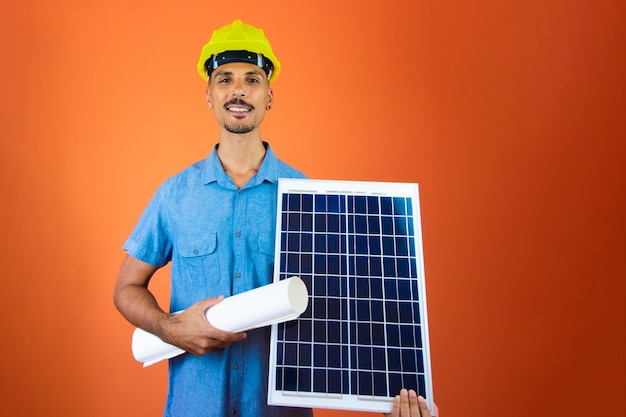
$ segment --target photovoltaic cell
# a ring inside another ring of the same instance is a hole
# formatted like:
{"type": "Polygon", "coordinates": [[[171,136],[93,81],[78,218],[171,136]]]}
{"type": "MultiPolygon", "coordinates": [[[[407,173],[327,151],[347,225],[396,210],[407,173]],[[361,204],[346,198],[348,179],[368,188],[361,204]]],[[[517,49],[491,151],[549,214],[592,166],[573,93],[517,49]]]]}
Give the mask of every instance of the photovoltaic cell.
{"type": "Polygon", "coordinates": [[[308,308],[298,319],[272,326],[268,404],[366,411],[390,412],[393,397],[403,388],[414,389],[428,400],[432,410],[432,390],[418,192],[417,184],[281,179],[279,184],[274,282],[297,274],[306,283],[310,296],[308,308]]]}

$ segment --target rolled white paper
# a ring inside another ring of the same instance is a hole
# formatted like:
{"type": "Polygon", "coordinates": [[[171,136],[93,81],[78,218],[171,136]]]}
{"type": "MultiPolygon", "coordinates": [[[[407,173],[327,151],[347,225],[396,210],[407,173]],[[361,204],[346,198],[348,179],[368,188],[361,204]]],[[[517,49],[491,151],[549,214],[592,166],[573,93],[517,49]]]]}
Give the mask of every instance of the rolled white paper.
{"type": "Polygon", "coordinates": [[[226,298],[206,312],[206,317],[210,324],[219,329],[235,332],[240,332],[273,324],[288,321],[296,318],[305,311],[308,305],[308,293],[305,283],[298,277],[293,277],[226,298]]]}
{"type": "Polygon", "coordinates": [[[146,367],[165,359],[168,359],[179,355],[186,352],[184,350],[163,341],[157,336],[142,329],[136,328],[132,337],[132,350],[134,358],[139,362],[143,362],[143,366],[146,367]]]}
{"type": "MultiPolygon", "coordinates": [[[[291,320],[296,318],[305,311],[308,305],[308,293],[305,283],[298,277],[294,276],[286,279],[226,298],[206,311],[206,318],[211,325],[221,330],[239,332],[266,326],[291,320]]],[[[162,341],[159,337],[138,328],[133,332],[132,345],[133,355],[137,361],[144,363],[144,367],[151,365],[162,360],[178,356],[186,351],[162,341]]]]}

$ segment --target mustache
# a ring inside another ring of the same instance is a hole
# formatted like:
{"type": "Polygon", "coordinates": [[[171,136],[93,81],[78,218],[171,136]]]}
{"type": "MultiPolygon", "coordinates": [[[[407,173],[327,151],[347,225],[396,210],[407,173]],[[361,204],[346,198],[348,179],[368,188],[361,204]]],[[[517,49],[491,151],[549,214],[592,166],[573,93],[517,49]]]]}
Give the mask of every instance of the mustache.
{"type": "Polygon", "coordinates": [[[248,103],[243,100],[238,98],[235,98],[225,103],[224,108],[234,105],[238,105],[239,106],[246,107],[252,110],[254,109],[254,106],[248,103]]]}

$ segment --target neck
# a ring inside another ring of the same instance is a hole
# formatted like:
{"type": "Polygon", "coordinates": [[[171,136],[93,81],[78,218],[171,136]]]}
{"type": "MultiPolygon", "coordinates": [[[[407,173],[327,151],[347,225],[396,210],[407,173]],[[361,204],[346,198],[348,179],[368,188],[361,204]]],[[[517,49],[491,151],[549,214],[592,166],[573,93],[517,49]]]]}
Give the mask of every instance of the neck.
{"type": "Polygon", "coordinates": [[[257,173],[264,159],[266,150],[260,138],[253,140],[249,138],[236,137],[241,135],[235,135],[235,137],[224,137],[220,140],[217,153],[224,170],[231,178],[235,185],[239,188],[243,187],[248,181],[252,177],[257,173]]]}

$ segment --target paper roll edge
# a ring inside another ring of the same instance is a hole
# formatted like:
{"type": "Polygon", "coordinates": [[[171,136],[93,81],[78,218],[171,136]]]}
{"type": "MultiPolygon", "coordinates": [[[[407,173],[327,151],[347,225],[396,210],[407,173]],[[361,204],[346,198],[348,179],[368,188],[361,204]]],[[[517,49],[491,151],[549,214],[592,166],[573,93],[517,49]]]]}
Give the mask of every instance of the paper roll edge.
{"type": "Polygon", "coordinates": [[[308,306],[309,296],[307,287],[303,280],[298,276],[293,276],[286,279],[289,280],[288,289],[288,296],[291,308],[296,312],[298,316],[304,312],[308,306]]]}

